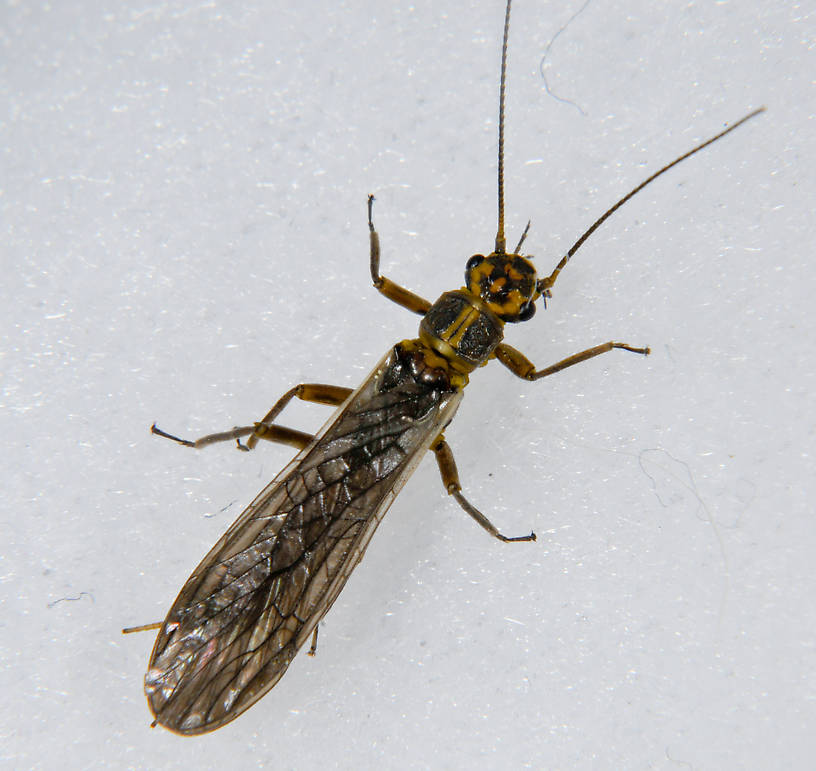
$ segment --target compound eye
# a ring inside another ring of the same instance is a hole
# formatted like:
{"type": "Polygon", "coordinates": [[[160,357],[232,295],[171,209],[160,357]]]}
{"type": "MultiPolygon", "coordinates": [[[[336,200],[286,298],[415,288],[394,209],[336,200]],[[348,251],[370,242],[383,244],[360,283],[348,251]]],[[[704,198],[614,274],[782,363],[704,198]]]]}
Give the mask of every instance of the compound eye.
{"type": "Polygon", "coordinates": [[[536,307],[533,301],[530,301],[524,305],[521,310],[517,317],[520,322],[529,320],[534,316],[536,311],[536,307]]]}

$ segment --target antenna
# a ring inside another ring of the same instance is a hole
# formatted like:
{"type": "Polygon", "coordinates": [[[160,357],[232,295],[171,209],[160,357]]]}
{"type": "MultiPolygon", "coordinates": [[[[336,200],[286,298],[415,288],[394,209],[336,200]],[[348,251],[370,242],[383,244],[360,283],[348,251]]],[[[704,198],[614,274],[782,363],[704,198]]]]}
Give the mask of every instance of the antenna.
{"type": "Polygon", "coordinates": [[[593,223],[580,237],[568,251],[558,264],[550,276],[539,281],[539,291],[543,294],[551,288],[558,276],[569,260],[602,223],[606,221],[613,213],[650,183],[673,167],[726,135],[750,119],[766,110],[764,106],[751,112],[729,127],[680,156],[651,175],[619,200],[593,223]]]}
{"type": "Polygon", "coordinates": [[[499,110],[498,146],[498,227],[495,242],[495,254],[505,254],[506,246],[504,227],[504,128],[506,71],[510,13],[512,0],[507,0],[504,26],[501,61],[501,68],[499,110]]]}

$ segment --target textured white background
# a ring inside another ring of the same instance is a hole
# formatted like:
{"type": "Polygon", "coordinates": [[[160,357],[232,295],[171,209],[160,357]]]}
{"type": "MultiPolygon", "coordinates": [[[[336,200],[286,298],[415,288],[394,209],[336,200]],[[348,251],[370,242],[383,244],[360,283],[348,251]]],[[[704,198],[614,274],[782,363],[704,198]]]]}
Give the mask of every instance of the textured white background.
{"type": "MultiPolygon", "coordinates": [[[[270,3],[4,0],[0,13],[0,148],[3,494],[0,509],[0,762],[8,768],[617,768],[810,768],[816,744],[816,610],[814,496],[814,153],[814,19],[803,5],[774,2],[591,1],[554,42],[543,68],[559,102],[544,89],[540,68],[547,45],[583,3],[517,0],[511,33],[507,171],[508,241],[533,219],[526,248],[546,271],[596,216],[651,171],[761,103],[770,111],[651,186],[592,237],[560,279],[549,308],[507,335],[540,366],[613,337],[654,348],[649,360],[617,351],[534,385],[518,381],[496,364],[477,373],[449,435],[469,497],[509,533],[539,532],[537,544],[503,545],[487,537],[443,494],[433,460],[426,461],[401,495],[324,626],[317,658],[298,657],[276,689],[230,727],[194,740],[151,729],[141,683],[154,635],[121,636],[123,626],[159,620],[202,555],[291,453],[269,445],[248,457],[222,445],[197,454],[150,436],[150,423],[190,436],[258,419],[291,384],[306,380],[355,386],[390,344],[415,332],[417,319],[378,296],[369,284],[365,197],[375,192],[385,274],[430,298],[459,285],[467,256],[491,248],[495,231],[495,131],[502,2],[454,0],[270,3]]],[[[285,423],[317,429],[328,409],[295,405],[285,423]]]]}

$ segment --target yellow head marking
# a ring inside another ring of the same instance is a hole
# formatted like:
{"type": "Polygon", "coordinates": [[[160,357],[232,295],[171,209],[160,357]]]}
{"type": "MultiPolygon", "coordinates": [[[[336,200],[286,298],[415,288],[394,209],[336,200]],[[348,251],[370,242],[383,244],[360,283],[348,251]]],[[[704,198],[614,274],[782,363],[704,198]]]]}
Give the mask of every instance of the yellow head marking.
{"type": "Polygon", "coordinates": [[[465,276],[468,290],[481,298],[490,309],[504,321],[514,322],[528,319],[532,316],[535,307],[533,303],[540,296],[537,286],[537,277],[535,269],[531,261],[521,255],[493,253],[487,256],[476,255],[469,260],[465,276]]]}

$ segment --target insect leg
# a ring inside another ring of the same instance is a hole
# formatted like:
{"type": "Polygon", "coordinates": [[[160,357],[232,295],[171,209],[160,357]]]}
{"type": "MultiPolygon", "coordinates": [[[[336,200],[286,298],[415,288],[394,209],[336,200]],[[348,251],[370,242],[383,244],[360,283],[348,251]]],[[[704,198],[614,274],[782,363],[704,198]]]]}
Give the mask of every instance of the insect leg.
{"type": "Polygon", "coordinates": [[[281,397],[263,419],[251,426],[236,427],[231,430],[207,435],[195,440],[188,440],[177,437],[161,430],[154,424],[151,428],[151,432],[180,444],[198,449],[214,443],[233,440],[238,441],[238,448],[245,451],[253,449],[260,439],[290,445],[302,450],[313,438],[310,434],[286,427],[273,424],[274,420],[291,400],[295,397],[305,401],[335,406],[341,404],[353,390],[344,387],[322,384],[299,384],[288,391],[281,397]],[[240,439],[245,436],[250,436],[246,446],[240,443],[240,439]]]}
{"type": "MultiPolygon", "coordinates": [[[[299,384],[284,394],[262,420],[255,424],[254,431],[247,442],[247,450],[253,449],[259,439],[292,444],[302,449],[311,439],[311,435],[303,435],[309,438],[302,444],[298,445],[276,436],[277,430],[285,428],[272,425],[275,419],[285,407],[292,398],[296,397],[303,401],[334,406],[342,404],[351,393],[353,389],[325,384],[299,384]]],[[[285,429],[290,433],[293,429],[285,429]]]]}
{"type": "Polygon", "coordinates": [[[129,634],[146,631],[150,631],[157,630],[161,628],[164,622],[153,622],[147,624],[131,627],[126,628],[122,629],[122,634],[129,634]]]}
{"type": "Polygon", "coordinates": [[[380,252],[379,237],[373,223],[373,209],[374,195],[368,195],[368,222],[370,237],[370,267],[371,275],[375,288],[390,300],[420,315],[424,315],[430,309],[431,303],[380,274],[380,252]]]}
{"type": "Polygon", "coordinates": [[[515,537],[508,537],[499,532],[489,519],[471,504],[467,500],[461,493],[461,486],[453,454],[449,446],[441,434],[431,448],[435,455],[442,479],[443,484],[449,494],[454,496],[461,507],[482,527],[489,533],[498,539],[504,542],[535,541],[537,537],[533,531],[530,535],[515,537]]]}
{"type": "Polygon", "coordinates": [[[650,355],[650,347],[638,348],[625,344],[611,341],[577,353],[541,370],[536,370],[536,366],[519,351],[508,344],[502,343],[496,348],[495,357],[514,374],[523,379],[533,381],[555,373],[574,365],[614,349],[621,349],[644,355],[650,355]]]}
{"type": "Polygon", "coordinates": [[[313,633],[309,651],[306,653],[310,656],[315,656],[317,650],[318,628],[319,627],[315,626],[313,633]]]}

